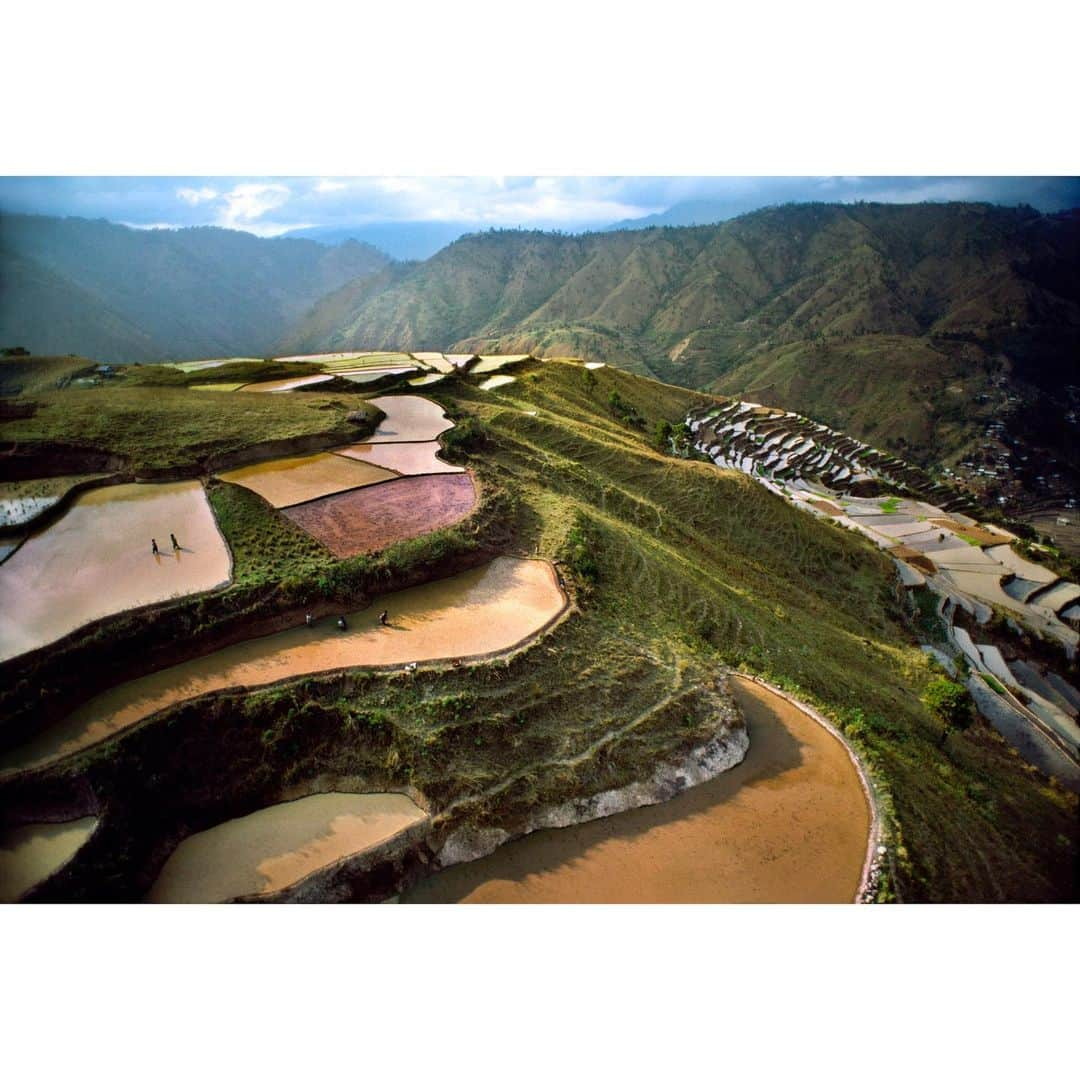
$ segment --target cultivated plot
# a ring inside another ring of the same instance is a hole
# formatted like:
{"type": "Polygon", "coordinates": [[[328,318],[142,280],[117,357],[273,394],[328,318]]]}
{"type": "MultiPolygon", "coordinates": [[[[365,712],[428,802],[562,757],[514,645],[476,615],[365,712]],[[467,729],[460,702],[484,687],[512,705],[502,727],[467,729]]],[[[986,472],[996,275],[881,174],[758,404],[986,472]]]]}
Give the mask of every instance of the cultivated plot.
{"type": "Polygon", "coordinates": [[[446,417],[440,405],[416,395],[389,395],[371,399],[371,403],[384,412],[385,417],[368,441],[373,442],[430,441],[455,425],[446,417]]]}
{"type": "Polygon", "coordinates": [[[415,475],[465,472],[463,468],[444,461],[437,456],[440,447],[437,441],[412,443],[359,443],[335,452],[344,456],[394,471],[403,475],[415,475]]]}
{"type": "Polygon", "coordinates": [[[11,903],[48,878],[67,863],[91,836],[98,823],[97,817],[89,816],[77,820],[60,823],[44,823],[19,826],[6,831],[0,838],[0,903],[11,903]]]}
{"type": "Polygon", "coordinates": [[[407,795],[392,793],[358,794],[322,793],[268,807],[186,838],[172,853],[147,897],[153,902],[176,903],[218,903],[239,897],[275,894],[340,859],[374,848],[428,817],[407,795]]]}
{"type": "Polygon", "coordinates": [[[566,601],[550,563],[540,560],[499,557],[484,567],[394,594],[378,601],[388,612],[388,625],[379,623],[377,607],[348,614],[348,630],[340,631],[330,619],[250,640],[123,684],[94,698],[29,742],[0,755],[0,773],[45,765],[102,741],[170,705],[213,691],[235,686],[253,687],[327,670],[458,658],[508,650],[540,631],[563,610],[566,601]]]}
{"type": "Polygon", "coordinates": [[[246,384],[240,388],[246,392],[256,392],[273,393],[290,391],[300,387],[314,385],[331,381],[335,376],[328,374],[313,374],[311,375],[246,384]]]}
{"type": "Polygon", "coordinates": [[[260,495],[278,509],[314,499],[395,478],[396,474],[385,469],[333,453],[320,453],[301,457],[285,458],[242,467],[219,474],[219,479],[246,487],[260,495]]]}
{"type": "Polygon", "coordinates": [[[466,474],[404,477],[389,483],[346,492],[287,508],[285,514],[321,542],[335,555],[342,558],[370,551],[381,550],[399,541],[419,536],[460,521],[472,511],[476,503],[476,492],[471,477],[466,474]]]}
{"type": "Polygon", "coordinates": [[[230,557],[200,483],[193,480],[161,484],[121,484],[80,493],[60,519],[27,539],[0,568],[0,661],[57,640],[78,627],[108,615],[213,588],[229,581],[230,557]],[[179,550],[171,548],[170,532],[178,538],[179,550]],[[159,554],[152,554],[151,539],[157,539],[159,554]]]}

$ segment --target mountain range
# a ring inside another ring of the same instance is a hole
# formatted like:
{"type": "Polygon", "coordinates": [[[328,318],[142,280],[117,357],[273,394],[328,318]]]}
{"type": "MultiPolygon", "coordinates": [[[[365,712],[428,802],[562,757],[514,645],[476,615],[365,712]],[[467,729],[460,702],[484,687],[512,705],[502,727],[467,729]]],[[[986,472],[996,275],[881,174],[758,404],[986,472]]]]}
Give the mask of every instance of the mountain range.
{"type": "Polygon", "coordinates": [[[243,232],[212,227],[138,230],[100,220],[4,214],[0,219],[0,345],[21,346],[39,354],[79,352],[105,360],[136,362],[234,355],[258,355],[269,350],[316,301],[345,283],[384,268],[392,261],[376,248],[353,241],[330,247],[307,239],[262,239],[243,232]]]}

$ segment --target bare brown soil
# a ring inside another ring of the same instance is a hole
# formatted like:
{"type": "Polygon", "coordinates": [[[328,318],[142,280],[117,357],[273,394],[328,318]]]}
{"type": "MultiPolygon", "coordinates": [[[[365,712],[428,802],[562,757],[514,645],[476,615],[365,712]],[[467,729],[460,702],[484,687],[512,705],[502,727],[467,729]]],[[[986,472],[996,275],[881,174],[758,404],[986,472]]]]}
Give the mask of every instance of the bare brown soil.
{"type": "Polygon", "coordinates": [[[826,501],[815,499],[809,499],[808,502],[817,509],[832,516],[837,517],[843,516],[844,511],[835,505],[826,501]]]}
{"type": "Polygon", "coordinates": [[[928,521],[929,526],[950,530],[958,536],[983,546],[1002,544],[1004,539],[1000,533],[995,533],[975,525],[969,526],[949,518],[933,518],[928,521]]]}
{"type": "Polygon", "coordinates": [[[466,474],[409,477],[320,499],[283,510],[285,514],[321,542],[337,557],[347,557],[384,548],[396,542],[422,535],[458,522],[471,512],[478,499],[472,478],[466,474]]]}
{"type": "Polygon", "coordinates": [[[903,544],[899,544],[889,550],[890,554],[916,568],[927,573],[935,573],[937,568],[933,561],[925,554],[916,549],[903,544]]]}

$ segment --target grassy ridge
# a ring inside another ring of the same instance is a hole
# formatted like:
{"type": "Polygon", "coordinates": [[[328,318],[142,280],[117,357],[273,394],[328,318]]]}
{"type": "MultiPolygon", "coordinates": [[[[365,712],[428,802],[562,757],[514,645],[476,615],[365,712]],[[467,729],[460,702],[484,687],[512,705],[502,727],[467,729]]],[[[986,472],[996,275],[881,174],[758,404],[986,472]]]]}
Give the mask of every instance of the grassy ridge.
{"type": "Polygon", "coordinates": [[[98,388],[49,391],[34,395],[38,408],[33,416],[6,422],[2,427],[3,439],[20,444],[58,443],[95,449],[124,456],[133,469],[196,466],[209,455],[244,449],[271,440],[328,434],[340,435],[343,442],[361,437],[356,426],[345,419],[349,412],[360,411],[374,419],[378,411],[358,398],[316,394],[293,395],[237,394],[233,395],[197,394],[180,388],[111,386],[98,388]]]}

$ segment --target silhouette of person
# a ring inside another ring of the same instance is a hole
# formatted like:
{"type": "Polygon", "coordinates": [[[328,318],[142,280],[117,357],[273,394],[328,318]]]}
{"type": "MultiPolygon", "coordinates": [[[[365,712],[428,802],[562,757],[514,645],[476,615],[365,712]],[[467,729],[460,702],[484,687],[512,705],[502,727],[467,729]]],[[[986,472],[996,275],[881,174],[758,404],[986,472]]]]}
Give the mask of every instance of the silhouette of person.
{"type": "Polygon", "coordinates": [[[156,540],[156,538],[152,538],[152,554],[157,555],[159,554],[159,549],[156,540]]]}

